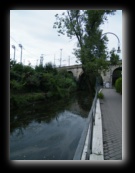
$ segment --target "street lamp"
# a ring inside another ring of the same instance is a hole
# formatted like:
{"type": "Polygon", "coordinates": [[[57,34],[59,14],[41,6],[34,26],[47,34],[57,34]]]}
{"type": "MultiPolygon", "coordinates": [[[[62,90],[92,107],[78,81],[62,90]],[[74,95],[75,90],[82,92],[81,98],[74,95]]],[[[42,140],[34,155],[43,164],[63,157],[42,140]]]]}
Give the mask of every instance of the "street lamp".
{"type": "Polygon", "coordinates": [[[19,46],[21,49],[21,51],[20,62],[22,65],[22,45],[20,43],[19,46]]]}
{"type": "Polygon", "coordinates": [[[15,46],[13,44],[12,47],[14,50],[14,62],[15,60],[15,46]]]}
{"type": "Polygon", "coordinates": [[[119,45],[118,48],[117,53],[120,53],[121,52],[120,47],[119,45]]]}
{"type": "Polygon", "coordinates": [[[121,52],[120,47],[120,41],[117,35],[111,32],[107,32],[107,33],[102,34],[102,36],[107,34],[111,34],[115,35],[118,40],[118,48],[117,53],[120,53],[121,52]]]}
{"type": "MultiPolygon", "coordinates": [[[[107,33],[102,34],[102,36],[106,34],[113,34],[115,37],[116,35],[116,37],[118,40],[118,48],[117,53],[120,53],[121,52],[120,47],[120,41],[117,35],[111,32],[107,32],[107,33]]],[[[111,67],[110,70],[110,88],[112,88],[112,76],[111,67]]]]}

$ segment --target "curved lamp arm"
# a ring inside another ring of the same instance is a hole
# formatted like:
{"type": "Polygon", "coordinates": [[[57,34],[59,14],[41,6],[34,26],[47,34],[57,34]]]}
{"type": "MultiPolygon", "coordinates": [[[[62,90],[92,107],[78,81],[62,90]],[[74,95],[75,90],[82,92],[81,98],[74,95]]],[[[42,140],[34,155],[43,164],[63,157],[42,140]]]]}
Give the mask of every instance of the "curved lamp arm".
{"type": "Polygon", "coordinates": [[[118,40],[118,48],[117,53],[120,53],[121,52],[120,47],[120,41],[117,35],[111,32],[107,32],[103,34],[102,35],[102,36],[108,34],[112,34],[116,36],[118,40]]]}

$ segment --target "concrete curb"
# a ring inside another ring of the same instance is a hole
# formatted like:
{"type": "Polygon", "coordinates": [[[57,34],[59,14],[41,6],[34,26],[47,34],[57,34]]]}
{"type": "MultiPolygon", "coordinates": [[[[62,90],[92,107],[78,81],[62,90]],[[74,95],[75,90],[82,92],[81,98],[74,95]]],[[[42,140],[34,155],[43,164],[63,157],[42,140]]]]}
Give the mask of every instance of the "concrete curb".
{"type": "Polygon", "coordinates": [[[82,156],[81,159],[82,160],[86,160],[87,150],[89,141],[89,137],[90,125],[89,126],[87,134],[85,143],[82,156]]]}
{"type": "MultiPolygon", "coordinates": [[[[95,125],[93,126],[93,130],[92,147],[92,154],[89,155],[89,160],[96,161],[100,160],[104,160],[103,151],[103,141],[102,124],[102,119],[101,114],[100,101],[98,98],[96,104],[95,121],[95,125]]],[[[89,126],[86,138],[84,147],[82,155],[81,160],[86,160],[87,150],[89,142],[89,138],[90,124],[89,126]]],[[[101,88],[99,92],[103,91],[102,90],[101,88]]]]}
{"type": "MultiPolygon", "coordinates": [[[[94,160],[92,161],[100,160],[104,160],[103,149],[103,140],[102,125],[102,120],[101,113],[100,102],[98,98],[97,100],[96,107],[95,120],[95,124],[93,128],[93,132],[92,147],[92,154],[90,154],[89,160],[94,160]]],[[[102,88],[101,90],[98,92],[101,92],[102,88]]]]}

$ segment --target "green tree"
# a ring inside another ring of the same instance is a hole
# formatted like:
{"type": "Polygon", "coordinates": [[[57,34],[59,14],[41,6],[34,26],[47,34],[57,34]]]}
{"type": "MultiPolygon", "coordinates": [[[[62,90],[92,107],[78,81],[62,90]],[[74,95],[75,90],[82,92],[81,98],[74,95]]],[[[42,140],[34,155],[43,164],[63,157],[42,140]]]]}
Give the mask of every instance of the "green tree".
{"type": "Polygon", "coordinates": [[[45,71],[45,72],[50,73],[57,74],[57,71],[54,65],[50,62],[46,63],[44,67],[45,71]]]}
{"type": "Polygon", "coordinates": [[[62,15],[60,17],[57,13],[55,16],[56,18],[56,22],[55,22],[53,27],[58,29],[58,33],[60,34],[64,34],[66,33],[69,38],[76,37],[78,41],[78,49],[74,51],[78,59],[84,64],[90,59],[92,62],[94,58],[101,57],[102,53],[104,56],[105,50],[105,44],[107,40],[106,36],[105,35],[102,39],[102,30],[99,29],[99,26],[104,23],[107,19],[107,15],[110,14],[114,14],[114,10],[67,10],[67,13],[62,13],[62,15]]]}
{"type": "Polygon", "coordinates": [[[55,22],[53,27],[58,29],[59,37],[61,33],[62,34],[65,35],[65,32],[70,39],[75,36],[77,38],[80,45],[81,47],[83,43],[82,44],[83,39],[82,39],[84,32],[82,25],[83,25],[84,17],[84,10],[67,10],[66,12],[59,16],[58,14],[55,15],[56,19],[56,22],[55,22]]]}
{"type": "Polygon", "coordinates": [[[114,47],[110,52],[110,64],[113,65],[118,65],[119,61],[119,55],[118,55],[115,53],[116,51],[114,47]]]}
{"type": "Polygon", "coordinates": [[[17,63],[13,65],[11,69],[13,70],[11,71],[14,71],[19,74],[22,75],[23,71],[23,65],[18,63],[17,63]]]}
{"type": "Polygon", "coordinates": [[[25,78],[24,82],[23,86],[24,85],[26,91],[30,92],[39,91],[39,87],[40,83],[37,75],[33,74],[35,75],[30,75],[26,77],[28,78],[25,78]]]}
{"type": "Polygon", "coordinates": [[[10,60],[10,70],[16,63],[17,62],[11,59],[10,60]]]}
{"type": "Polygon", "coordinates": [[[44,72],[44,68],[40,63],[40,65],[35,67],[35,71],[38,72],[44,72]]]}
{"type": "Polygon", "coordinates": [[[77,47],[78,45],[78,48],[74,50],[74,53],[78,59],[82,64],[82,67],[88,82],[89,88],[95,84],[93,84],[96,80],[91,79],[92,74],[95,78],[100,71],[100,70],[109,68],[108,67],[108,63],[106,60],[108,55],[107,55],[106,51],[107,37],[105,36],[102,37],[102,30],[99,28],[102,23],[103,25],[106,20],[107,22],[107,15],[111,14],[112,15],[114,14],[115,10],[67,10],[67,12],[62,14],[61,16],[57,14],[55,15],[56,19],[56,22],[55,22],[53,27],[58,29],[58,33],[61,34],[67,34],[67,36],[71,39],[72,37],[76,37],[78,42],[77,47]]]}

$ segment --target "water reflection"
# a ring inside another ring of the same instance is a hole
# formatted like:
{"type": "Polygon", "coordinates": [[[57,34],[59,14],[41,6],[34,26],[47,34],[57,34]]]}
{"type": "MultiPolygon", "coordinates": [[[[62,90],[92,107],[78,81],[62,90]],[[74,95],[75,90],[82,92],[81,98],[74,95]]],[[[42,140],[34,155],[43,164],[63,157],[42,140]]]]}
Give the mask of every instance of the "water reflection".
{"type": "Polygon", "coordinates": [[[33,104],[25,108],[21,109],[11,112],[10,121],[10,159],[13,160],[43,160],[67,160],[72,159],[83,129],[85,125],[88,114],[91,106],[92,101],[92,97],[80,92],[79,94],[75,94],[70,98],[65,98],[64,100],[60,100],[52,102],[42,102],[33,104]]]}

